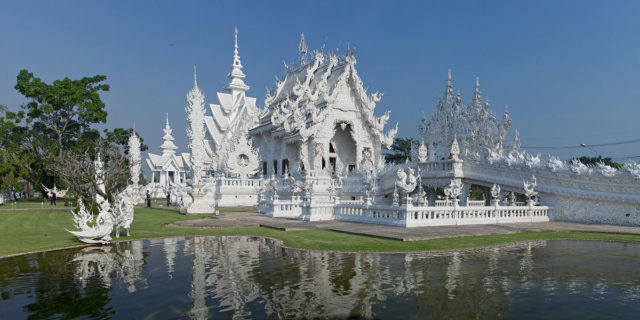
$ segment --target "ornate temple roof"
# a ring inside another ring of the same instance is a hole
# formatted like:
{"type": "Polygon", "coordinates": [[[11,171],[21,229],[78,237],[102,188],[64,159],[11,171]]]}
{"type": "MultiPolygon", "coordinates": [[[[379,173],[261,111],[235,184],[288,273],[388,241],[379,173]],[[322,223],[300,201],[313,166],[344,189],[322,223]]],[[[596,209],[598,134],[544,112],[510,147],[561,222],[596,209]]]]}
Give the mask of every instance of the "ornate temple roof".
{"type": "Polygon", "coordinates": [[[472,101],[469,105],[463,105],[460,93],[455,94],[450,70],[449,69],[444,96],[438,99],[435,113],[428,119],[424,116],[418,128],[424,142],[432,146],[431,151],[435,152],[435,158],[448,157],[450,147],[453,140],[457,139],[461,145],[462,156],[475,158],[486,157],[493,152],[502,154],[507,133],[512,124],[508,112],[508,108],[506,106],[501,120],[491,111],[488,97],[484,102],[480,88],[479,78],[476,78],[475,88],[472,101]]]}
{"type": "Polygon", "coordinates": [[[373,134],[383,146],[388,147],[392,144],[397,129],[391,129],[386,135],[382,132],[389,118],[389,111],[379,117],[374,117],[374,111],[376,104],[381,98],[381,94],[377,92],[369,95],[364,88],[355,68],[356,61],[355,50],[348,50],[347,54],[341,56],[314,51],[309,59],[306,53],[307,49],[303,34],[299,48],[301,56],[299,62],[292,66],[285,66],[284,79],[277,81],[275,88],[268,93],[265,102],[265,108],[261,117],[259,126],[251,131],[256,133],[264,130],[268,130],[298,137],[305,140],[315,135],[323,126],[323,119],[333,111],[348,111],[345,106],[356,106],[357,110],[352,110],[360,113],[373,134]]]}

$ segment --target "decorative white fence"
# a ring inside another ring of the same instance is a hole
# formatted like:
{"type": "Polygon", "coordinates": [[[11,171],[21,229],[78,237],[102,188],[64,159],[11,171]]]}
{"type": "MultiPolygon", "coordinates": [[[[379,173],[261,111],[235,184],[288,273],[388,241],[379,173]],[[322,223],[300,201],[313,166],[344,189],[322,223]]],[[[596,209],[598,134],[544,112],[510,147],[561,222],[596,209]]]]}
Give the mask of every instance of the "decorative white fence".
{"type": "Polygon", "coordinates": [[[502,206],[446,207],[398,207],[392,206],[337,204],[334,208],[334,216],[336,220],[408,227],[455,225],[512,223],[521,222],[530,222],[549,221],[549,207],[543,206],[502,206]]]}

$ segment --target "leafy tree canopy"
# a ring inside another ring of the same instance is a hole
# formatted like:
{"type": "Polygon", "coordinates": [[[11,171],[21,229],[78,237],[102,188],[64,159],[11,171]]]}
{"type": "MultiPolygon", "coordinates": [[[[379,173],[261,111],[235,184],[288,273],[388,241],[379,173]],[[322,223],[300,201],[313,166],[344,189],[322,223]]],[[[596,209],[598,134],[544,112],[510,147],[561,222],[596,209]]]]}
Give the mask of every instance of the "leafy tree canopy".
{"type": "Polygon", "coordinates": [[[82,142],[86,142],[91,136],[95,136],[95,132],[89,132],[91,124],[106,123],[107,114],[104,103],[101,99],[99,91],[109,91],[109,85],[100,83],[105,80],[107,76],[101,75],[74,80],[67,78],[56,80],[50,85],[26,70],[21,70],[18,75],[15,89],[27,98],[32,99],[22,107],[26,110],[25,118],[26,122],[36,134],[53,141],[54,150],[46,150],[60,157],[64,149],[81,146],[82,142]]]}
{"type": "Polygon", "coordinates": [[[388,163],[402,163],[406,162],[406,160],[410,158],[411,148],[412,144],[418,143],[414,138],[404,138],[396,137],[391,147],[391,152],[385,155],[385,161],[388,163]]]}

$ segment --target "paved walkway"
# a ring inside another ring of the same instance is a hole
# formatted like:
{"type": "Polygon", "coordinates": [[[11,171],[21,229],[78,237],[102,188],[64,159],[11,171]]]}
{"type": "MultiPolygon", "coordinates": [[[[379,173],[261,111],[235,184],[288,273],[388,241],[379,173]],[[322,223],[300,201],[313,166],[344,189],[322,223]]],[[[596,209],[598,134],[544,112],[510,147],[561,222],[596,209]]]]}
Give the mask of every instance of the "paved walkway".
{"type": "Polygon", "coordinates": [[[562,231],[585,232],[599,232],[629,234],[640,234],[640,227],[632,227],[605,225],[592,225],[564,222],[544,222],[480,225],[448,226],[441,226],[406,228],[380,225],[337,221],[320,221],[312,222],[281,218],[271,218],[258,213],[248,212],[234,212],[222,214],[216,218],[209,218],[177,222],[169,225],[177,227],[219,228],[234,227],[269,227],[287,231],[298,230],[323,229],[405,241],[410,241],[451,237],[481,235],[504,234],[528,231],[562,231]]]}

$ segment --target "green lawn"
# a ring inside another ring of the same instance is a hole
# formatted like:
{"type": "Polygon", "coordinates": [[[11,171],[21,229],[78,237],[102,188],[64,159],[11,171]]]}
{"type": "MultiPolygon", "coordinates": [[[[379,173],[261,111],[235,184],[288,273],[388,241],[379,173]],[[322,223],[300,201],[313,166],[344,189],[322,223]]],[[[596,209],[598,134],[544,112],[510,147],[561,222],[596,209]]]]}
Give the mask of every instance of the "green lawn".
{"type": "MultiPolygon", "coordinates": [[[[182,220],[202,219],[202,216],[187,216],[178,214],[178,210],[164,210],[136,208],[134,221],[131,228],[132,237],[120,237],[119,242],[133,239],[178,236],[211,235],[248,235],[267,236],[283,240],[286,246],[311,249],[343,251],[418,251],[441,250],[488,246],[527,240],[552,239],[588,239],[618,241],[640,242],[640,235],[631,235],[596,233],[560,232],[526,232],[514,234],[462,237],[406,242],[321,230],[282,231],[269,228],[177,228],[165,227],[170,223],[182,220]]],[[[65,210],[33,209],[35,210],[0,210],[0,256],[17,253],[65,247],[83,244],[63,229],[72,227],[72,217],[70,212],[65,210]]]]}

